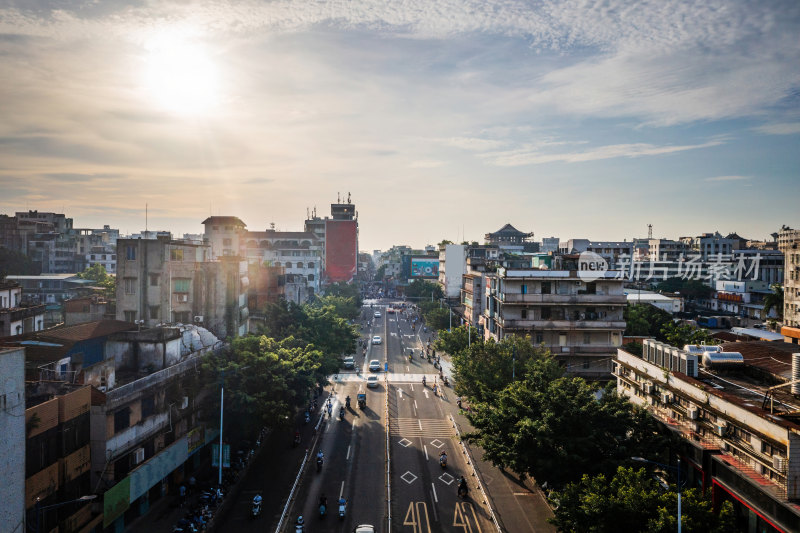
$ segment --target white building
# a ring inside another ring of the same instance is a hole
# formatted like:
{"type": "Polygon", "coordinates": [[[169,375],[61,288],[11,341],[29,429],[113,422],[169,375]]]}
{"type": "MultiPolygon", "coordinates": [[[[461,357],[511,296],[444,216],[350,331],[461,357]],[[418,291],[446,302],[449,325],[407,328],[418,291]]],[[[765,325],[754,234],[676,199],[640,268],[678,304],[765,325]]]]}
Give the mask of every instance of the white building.
{"type": "Polygon", "coordinates": [[[439,275],[438,282],[442,287],[444,292],[445,298],[452,299],[459,298],[462,284],[462,277],[466,272],[467,246],[458,244],[444,244],[439,246],[439,275]]]}
{"type": "Polygon", "coordinates": [[[45,315],[45,305],[41,304],[26,305],[22,303],[22,289],[18,282],[0,280],[0,337],[19,335],[44,329],[45,315]]]}
{"type": "Polygon", "coordinates": [[[669,296],[651,291],[632,289],[625,289],[628,305],[649,304],[671,314],[679,313],[683,311],[683,299],[669,296]]]}

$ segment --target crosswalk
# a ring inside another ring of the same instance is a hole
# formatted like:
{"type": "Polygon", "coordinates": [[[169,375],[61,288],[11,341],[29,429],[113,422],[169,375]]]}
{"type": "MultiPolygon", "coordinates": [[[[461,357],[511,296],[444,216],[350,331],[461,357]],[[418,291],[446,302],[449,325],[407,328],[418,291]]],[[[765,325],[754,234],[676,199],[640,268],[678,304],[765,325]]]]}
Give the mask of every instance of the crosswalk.
{"type": "Polygon", "coordinates": [[[407,418],[391,418],[389,426],[390,434],[405,437],[431,437],[448,438],[454,435],[452,424],[448,419],[429,419],[407,418]]]}

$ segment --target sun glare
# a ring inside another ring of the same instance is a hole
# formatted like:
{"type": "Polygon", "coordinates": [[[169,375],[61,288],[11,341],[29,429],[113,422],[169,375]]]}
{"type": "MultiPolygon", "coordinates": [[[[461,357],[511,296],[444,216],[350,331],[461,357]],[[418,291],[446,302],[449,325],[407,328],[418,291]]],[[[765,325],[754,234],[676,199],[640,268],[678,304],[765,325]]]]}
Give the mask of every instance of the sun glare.
{"type": "Polygon", "coordinates": [[[144,85],[155,104],[167,111],[183,115],[199,116],[207,113],[218,104],[219,80],[218,72],[209,52],[204,46],[176,36],[168,36],[154,39],[147,46],[148,54],[145,61],[144,85]]]}

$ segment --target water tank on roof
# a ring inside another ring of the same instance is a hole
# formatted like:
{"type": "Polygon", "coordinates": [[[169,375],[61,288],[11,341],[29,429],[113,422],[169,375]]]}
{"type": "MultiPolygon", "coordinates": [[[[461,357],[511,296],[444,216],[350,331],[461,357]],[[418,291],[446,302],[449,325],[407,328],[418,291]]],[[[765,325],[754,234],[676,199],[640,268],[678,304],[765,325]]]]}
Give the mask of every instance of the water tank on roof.
{"type": "Polygon", "coordinates": [[[702,355],[702,363],[704,367],[721,366],[721,365],[728,366],[732,365],[734,366],[743,365],[744,362],[742,354],[738,352],[724,352],[714,350],[716,351],[704,351],[702,355]]]}
{"type": "Polygon", "coordinates": [[[722,352],[722,347],[715,345],[690,345],[692,344],[683,346],[683,351],[693,354],[701,355],[705,352],[722,352]]]}

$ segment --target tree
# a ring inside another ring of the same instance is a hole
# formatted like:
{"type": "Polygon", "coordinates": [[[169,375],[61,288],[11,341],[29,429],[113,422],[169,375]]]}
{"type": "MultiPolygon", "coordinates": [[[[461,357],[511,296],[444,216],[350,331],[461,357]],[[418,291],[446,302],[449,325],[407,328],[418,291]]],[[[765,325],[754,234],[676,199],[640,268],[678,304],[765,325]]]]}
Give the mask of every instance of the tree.
{"type": "Polygon", "coordinates": [[[438,284],[423,280],[418,279],[415,280],[407,286],[405,291],[406,297],[410,299],[427,300],[437,300],[443,297],[442,287],[438,284]]]}
{"type": "Polygon", "coordinates": [[[35,263],[23,254],[4,247],[0,247],[0,279],[4,279],[7,275],[39,275],[41,272],[41,266],[35,263]]]}
{"type": "Polygon", "coordinates": [[[693,279],[685,279],[677,277],[672,277],[660,283],[656,286],[657,291],[679,293],[690,300],[697,299],[702,299],[710,297],[714,290],[710,287],[699,280],[693,279]]]}
{"type": "MultiPolygon", "coordinates": [[[[677,496],[674,490],[665,493],[644,467],[638,469],[619,467],[610,479],[605,475],[590,476],[586,475],[578,482],[570,484],[550,498],[559,501],[551,521],[560,531],[579,532],[610,532],[623,531],[632,533],[643,532],[673,533],[677,528],[677,496]]],[[[714,513],[709,499],[695,489],[682,490],[682,528],[688,533],[721,533],[735,530],[732,505],[726,501],[718,515],[714,513]]]]}
{"type": "MultiPolygon", "coordinates": [[[[310,345],[298,346],[293,336],[280,341],[264,336],[250,336],[234,338],[229,349],[206,357],[202,366],[208,386],[215,387],[225,379],[225,403],[226,433],[235,438],[245,438],[262,427],[284,427],[292,419],[293,409],[304,404],[309,391],[314,384],[323,364],[324,354],[310,345]]],[[[209,395],[207,412],[211,421],[216,419],[215,413],[219,413],[219,399],[217,395],[209,395]]]]}
{"type": "Polygon", "coordinates": [[[424,314],[425,322],[428,328],[439,331],[446,330],[450,327],[451,320],[449,308],[436,308],[424,314]]]}
{"type": "Polygon", "coordinates": [[[782,319],[784,304],[784,292],[783,288],[780,284],[776,283],[770,286],[772,292],[764,297],[763,304],[763,315],[766,320],[771,310],[774,309],[778,317],[782,319]]]}
{"type": "Polygon", "coordinates": [[[326,296],[336,296],[346,298],[352,298],[355,305],[359,308],[361,307],[363,303],[361,297],[359,286],[355,283],[336,282],[328,285],[324,291],[326,296]]]}
{"type": "Polygon", "coordinates": [[[379,266],[376,272],[375,277],[374,279],[377,281],[381,281],[385,278],[386,274],[387,265],[385,264],[381,264],[383,265],[379,266]]]}
{"type": "Polygon", "coordinates": [[[434,343],[434,347],[449,354],[454,355],[466,350],[472,343],[482,343],[483,339],[478,337],[477,328],[472,328],[471,335],[468,330],[468,326],[459,326],[448,331],[444,330],[439,333],[438,338],[434,343]]]}
{"type": "MultiPolygon", "coordinates": [[[[633,456],[665,448],[666,441],[658,432],[654,419],[644,410],[630,403],[627,398],[617,395],[609,384],[598,400],[596,388],[580,378],[564,376],[563,370],[551,355],[530,358],[525,365],[524,378],[510,383],[497,392],[490,391],[490,383],[476,395],[483,398],[473,404],[474,410],[468,416],[476,430],[467,437],[484,449],[485,458],[500,468],[508,468],[520,474],[534,477],[540,483],[547,482],[550,486],[559,487],[580,480],[583,474],[612,474],[620,463],[633,456]]],[[[492,374],[488,367],[485,374],[492,374]]]]}
{"type": "Polygon", "coordinates": [[[88,267],[82,272],[77,274],[77,277],[94,281],[96,285],[103,288],[103,295],[107,298],[115,298],[116,294],[116,277],[108,274],[104,266],[100,264],[95,264],[89,267],[88,267]]]}
{"type": "Polygon", "coordinates": [[[665,311],[649,304],[628,304],[623,311],[623,317],[626,322],[625,336],[639,336],[660,337],[662,328],[673,320],[671,315],[665,311]]]}
{"type": "Polygon", "coordinates": [[[717,344],[718,341],[712,337],[708,330],[702,328],[698,328],[688,324],[671,321],[665,325],[662,329],[658,339],[671,345],[681,348],[687,344],[717,344]]]}
{"type": "Polygon", "coordinates": [[[359,317],[361,312],[360,307],[356,303],[353,297],[331,296],[317,296],[311,305],[318,307],[332,306],[338,316],[342,317],[349,320],[354,320],[359,317]]]}

